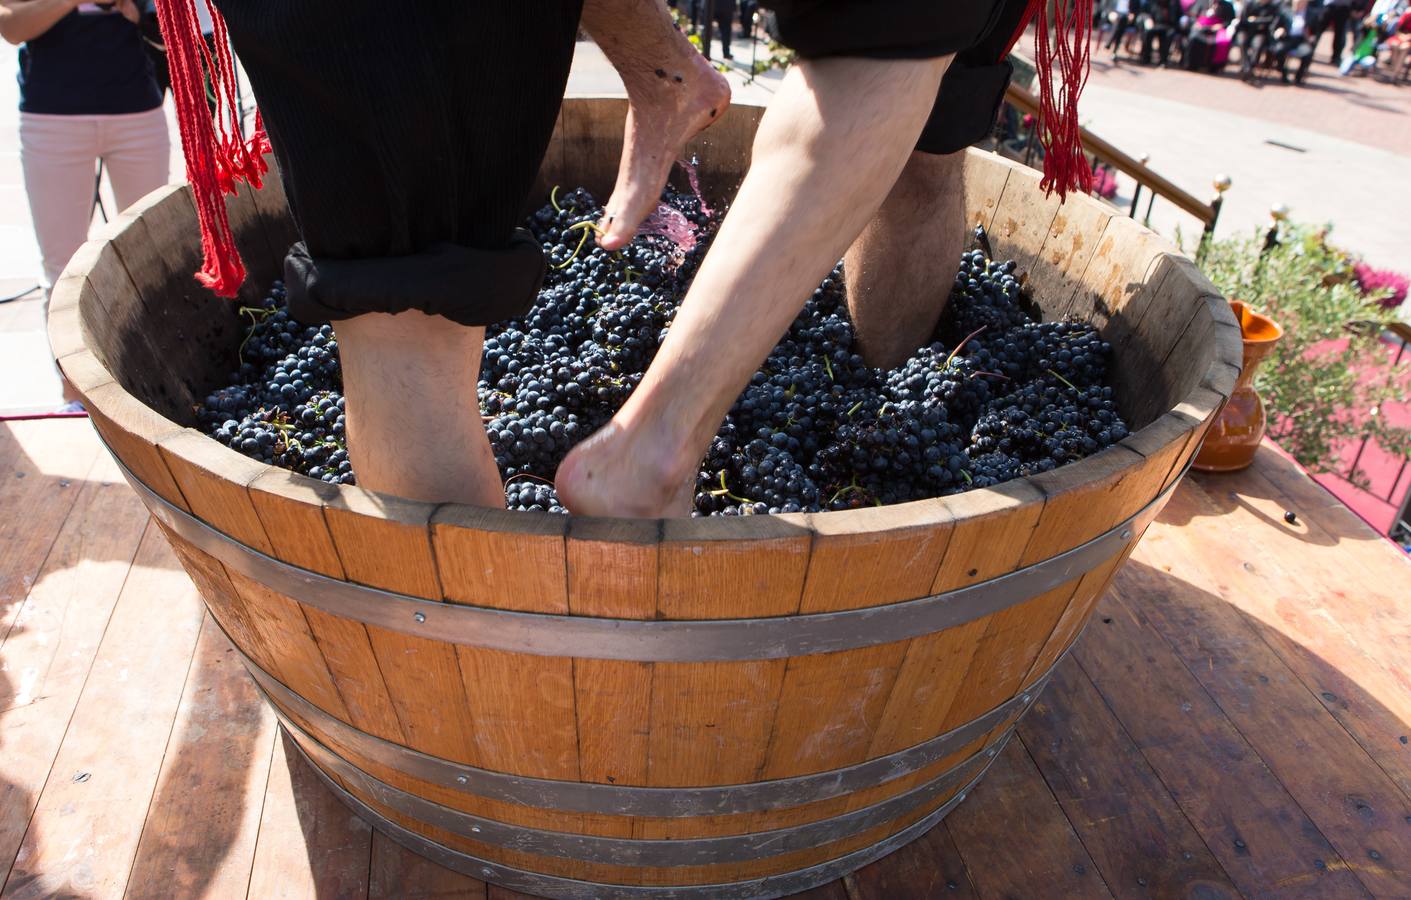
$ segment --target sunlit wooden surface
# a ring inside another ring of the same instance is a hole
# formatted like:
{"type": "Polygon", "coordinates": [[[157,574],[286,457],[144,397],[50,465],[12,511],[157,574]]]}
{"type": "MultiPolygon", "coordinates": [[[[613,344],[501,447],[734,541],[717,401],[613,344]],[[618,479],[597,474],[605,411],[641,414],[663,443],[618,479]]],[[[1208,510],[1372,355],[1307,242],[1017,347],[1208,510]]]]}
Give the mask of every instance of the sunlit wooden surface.
{"type": "MultiPolygon", "coordinates": [[[[1411,562],[1268,446],[1247,473],[1188,478],[1117,579],[1073,655],[972,797],[921,840],[843,880],[809,893],[816,898],[1175,896],[1408,897],[1411,886],[1411,562]]],[[[4,897],[517,897],[432,865],[371,832],[333,799],[304,765],[291,762],[269,713],[154,526],[82,419],[0,423],[0,874],[4,897]]]]}

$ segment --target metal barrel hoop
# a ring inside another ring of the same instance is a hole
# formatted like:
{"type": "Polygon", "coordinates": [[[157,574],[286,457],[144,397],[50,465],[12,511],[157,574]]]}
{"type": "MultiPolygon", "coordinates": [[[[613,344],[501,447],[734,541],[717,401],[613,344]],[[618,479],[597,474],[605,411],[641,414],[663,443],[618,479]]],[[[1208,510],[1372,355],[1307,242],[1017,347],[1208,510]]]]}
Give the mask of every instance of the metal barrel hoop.
{"type": "Polygon", "coordinates": [[[315,764],[295,741],[295,749],[336,797],[360,818],[397,843],[449,869],[522,892],[571,900],[755,900],[785,896],[823,885],[880,858],[920,837],[963,801],[984,776],[995,757],[988,759],[980,772],[944,804],[911,825],[870,846],[856,850],[821,864],[792,872],[738,882],[675,886],[644,886],[596,883],[532,872],[489,861],[430,840],[394,822],[341,787],[315,764]]]}
{"type": "MultiPolygon", "coordinates": [[[[568,813],[676,818],[762,812],[825,800],[879,785],[921,770],[1000,727],[1016,722],[1036,701],[1055,670],[1069,655],[1066,650],[1047,671],[1015,696],[956,728],[903,750],[841,768],[806,775],[732,785],[692,787],[649,787],[535,778],[479,768],[433,756],[359,730],[298,695],[236,648],[261,691],[283,720],[302,719],[349,751],[400,773],[444,788],[503,802],[568,813]]],[[[293,728],[304,734],[308,730],[295,724],[293,728]]]]}
{"type": "Polygon", "coordinates": [[[1153,520],[1181,479],[1174,479],[1155,499],[1123,522],[1075,548],[1007,574],[958,589],[898,603],[826,613],[744,619],[696,620],[637,620],[531,613],[429,600],[328,577],[276,559],[238,542],[155,493],[118,461],[123,473],[155,518],[185,540],[237,572],[311,607],[362,623],[448,643],[535,655],[637,661],[706,662],[777,659],[857,649],[923,636],[996,613],[1078,578],[1125,549],[1153,520]]]}
{"type": "Polygon", "coordinates": [[[633,839],[550,830],[500,822],[443,805],[383,782],[339,756],[282,714],[277,714],[281,725],[314,764],[380,805],[418,821],[485,844],[533,854],[604,864],[653,867],[712,865],[767,858],[789,852],[823,846],[867,831],[919,809],[974,777],[1008,739],[1013,729],[1007,729],[968,758],[914,788],[858,810],[800,825],[764,831],[691,839],[633,839]]]}

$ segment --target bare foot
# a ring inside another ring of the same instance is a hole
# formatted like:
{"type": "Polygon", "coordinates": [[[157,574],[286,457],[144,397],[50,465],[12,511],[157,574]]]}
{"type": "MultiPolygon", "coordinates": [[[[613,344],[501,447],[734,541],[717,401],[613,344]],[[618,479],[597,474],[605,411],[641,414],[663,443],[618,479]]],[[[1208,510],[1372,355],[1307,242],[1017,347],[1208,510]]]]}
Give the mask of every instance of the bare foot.
{"type": "Polygon", "coordinates": [[[555,485],[560,501],[572,514],[640,518],[653,518],[689,516],[693,503],[697,465],[682,465],[659,447],[650,446],[645,438],[634,435],[616,421],[612,421],[572,449],[557,471],[555,485]]]}
{"type": "Polygon", "coordinates": [[[730,103],[730,83],[683,39],[682,46],[670,51],[671,62],[650,70],[634,68],[621,72],[629,95],[624,147],[613,193],[607,204],[598,243],[606,250],[619,249],[630,241],[641,224],[656,208],[671,168],[687,142],[721,116],[730,103]]]}

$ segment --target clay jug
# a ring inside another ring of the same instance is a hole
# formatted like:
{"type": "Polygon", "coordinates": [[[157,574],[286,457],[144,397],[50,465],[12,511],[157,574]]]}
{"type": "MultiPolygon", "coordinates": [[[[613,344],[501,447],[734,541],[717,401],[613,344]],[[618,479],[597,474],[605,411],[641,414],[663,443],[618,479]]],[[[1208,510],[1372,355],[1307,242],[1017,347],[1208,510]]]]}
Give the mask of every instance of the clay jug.
{"type": "Polygon", "coordinates": [[[1283,336],[1283,329],[1268,317],[1255,313],[1242,301],[1234,300],[1229,302],[1240,325],[1243,341],[1243,369],[1232,394],[1220,415],[1210,428],[1194,463],[1196,469],[1211,472],[1226,472],[1240,470],[1250,465],[1266,430],[1266,415],[1261,399],[1252,386],[1256,369],[1283,336]]]}

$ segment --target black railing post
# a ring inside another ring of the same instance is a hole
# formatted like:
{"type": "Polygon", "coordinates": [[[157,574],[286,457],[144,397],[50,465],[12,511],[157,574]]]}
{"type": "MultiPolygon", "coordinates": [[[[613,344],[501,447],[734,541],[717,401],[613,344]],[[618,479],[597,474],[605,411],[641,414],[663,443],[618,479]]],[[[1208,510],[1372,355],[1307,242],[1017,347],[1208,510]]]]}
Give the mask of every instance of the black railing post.
{"type": "Polygon", "coordinates": [[[1196,258],[1197,263],[1203,263],[1209,246],[1213,240],[1216,226],[1222,206],[1225,192],[1231,187],[1232,180],[1227,174],[1219,174],[1212,183],[1216,193],[1209,203],[1210,217],[1205,223],[1203,232],[1197,249],[1196,258]]]}
{"type": "MultiPolygon", "coordinates": [[[[1141,197],[1142,187],[1141,182],[1137,180],[1129,210],[1128,217],[1134,219],[1140,197],[1141,197]]],[[[1143,167],[1145,167],[1150,158],[1149,154],[1144,153],[1138,159],[1139,164],[1143,167]]],[[[1153,200],[1154,201],[1155,192],[1153,191],[1153,200]]]]}

